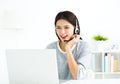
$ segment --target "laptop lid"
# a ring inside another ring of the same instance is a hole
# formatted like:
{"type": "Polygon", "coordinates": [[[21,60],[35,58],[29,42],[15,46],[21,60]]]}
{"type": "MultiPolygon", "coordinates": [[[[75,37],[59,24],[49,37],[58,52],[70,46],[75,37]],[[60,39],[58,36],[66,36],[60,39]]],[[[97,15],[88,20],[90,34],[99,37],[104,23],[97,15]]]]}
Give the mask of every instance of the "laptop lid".
{"type": "Polygon", "coordinates": [[[7,64],[8,69],[9,83],[12,84],[59,84],[58,74],[57,67],[56,51],[52,49],[8,49],[6,50],[7,64]]]}

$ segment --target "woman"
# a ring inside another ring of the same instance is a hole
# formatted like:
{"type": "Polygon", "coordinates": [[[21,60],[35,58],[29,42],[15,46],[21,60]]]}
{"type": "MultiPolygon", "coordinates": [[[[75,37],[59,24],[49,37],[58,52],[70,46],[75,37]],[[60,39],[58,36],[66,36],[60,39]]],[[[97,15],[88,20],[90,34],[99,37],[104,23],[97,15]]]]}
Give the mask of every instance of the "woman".
{"type": "Polygon", "coordinates": [[[89,48],[87,43],[80,38],[80,29],[79,22],[76,16],[70,11],[62,11],[60,12],[56,15],[55,22],[54,21],[55,25],[55,28],[56,34],[59,40],[48,45],[47,48],[50,49],[56,49],[57,60],[58,68],[59,79],[61,80],[65,80],[80,79],[84,79],[86,76],[86,69],[89,68],[90,61],[91,55],[89,48]]]}

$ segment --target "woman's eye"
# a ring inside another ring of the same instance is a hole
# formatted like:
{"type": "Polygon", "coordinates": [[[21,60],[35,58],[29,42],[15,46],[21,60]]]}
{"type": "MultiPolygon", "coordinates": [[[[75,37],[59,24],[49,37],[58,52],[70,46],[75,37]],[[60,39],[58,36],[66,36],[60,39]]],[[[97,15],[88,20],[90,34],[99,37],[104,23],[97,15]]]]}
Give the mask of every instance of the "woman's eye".
{"type": "Polygon", "coordinates": [[[56,29],[60,29],[60,27],[56,27],[56,29]]]}
{"type": "Polygon", "coordinates": [[[65,29],[69,29],[69,27],[65,27],[65,29]]]}

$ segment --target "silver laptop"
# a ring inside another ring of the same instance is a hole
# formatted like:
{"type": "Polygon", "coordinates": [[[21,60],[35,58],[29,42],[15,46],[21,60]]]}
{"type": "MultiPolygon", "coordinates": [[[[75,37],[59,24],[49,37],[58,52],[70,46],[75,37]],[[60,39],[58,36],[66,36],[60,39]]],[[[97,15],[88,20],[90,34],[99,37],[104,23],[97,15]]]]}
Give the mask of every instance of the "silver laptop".
{"type": "Polygon", "coordinates": [[[58,74],[57,67],[56,51],[52,49],[7,49],[6,52],[7,62],[8,72],[9,80],[9,84],[59,84],[58,74]]]}

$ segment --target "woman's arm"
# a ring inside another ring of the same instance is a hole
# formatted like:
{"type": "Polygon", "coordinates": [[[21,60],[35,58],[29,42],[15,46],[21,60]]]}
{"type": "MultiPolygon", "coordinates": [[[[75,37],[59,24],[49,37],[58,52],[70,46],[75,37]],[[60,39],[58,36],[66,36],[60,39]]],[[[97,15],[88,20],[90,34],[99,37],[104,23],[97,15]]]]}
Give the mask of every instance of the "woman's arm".
{"type": "Polygon", "coordinates": [[[73,56],[72,52],[70,48],[67,48],[66,50],[66,54],[69,68],[73,78],[74,79],[76,80],[77,78],[78,66],[78,65],[75,60],[73,56]]]}
{"type": "Polygon", "coordinates": [[[73,78],[73,79],[77,79],[78,65],[74,58],[74,56],[73,56],[71,48],[79,41],[79,37],[80,37],[78,34],[77,36],[70,41],[71,42],[66,43],[65,49],[67,58],[68,65],[73,78]]]}
{"type": "Polygon", "coordinates": [[[79,39],[73,39],[72,41],[68,42],[69,43],[65,45],[67,46],[65,47],[67,59],[69,68],[72,75],[73,79],[84,79],[85,78],[87,73],[86,70],[88,68],[90,68],[91,54],[90,49],[87,43],[85,42],[83,42],[79,45],[78,43],[78,46],[83,46],[82,47],[82,51],[80,48],[79,50],[81,51],[77,52],[76,50],[76,52],[78,56],[77,55],[77,60],[75,60],[73,55],[72,52],[71,47],[72,49],[73,45],[77,43],[79,39]]]}

